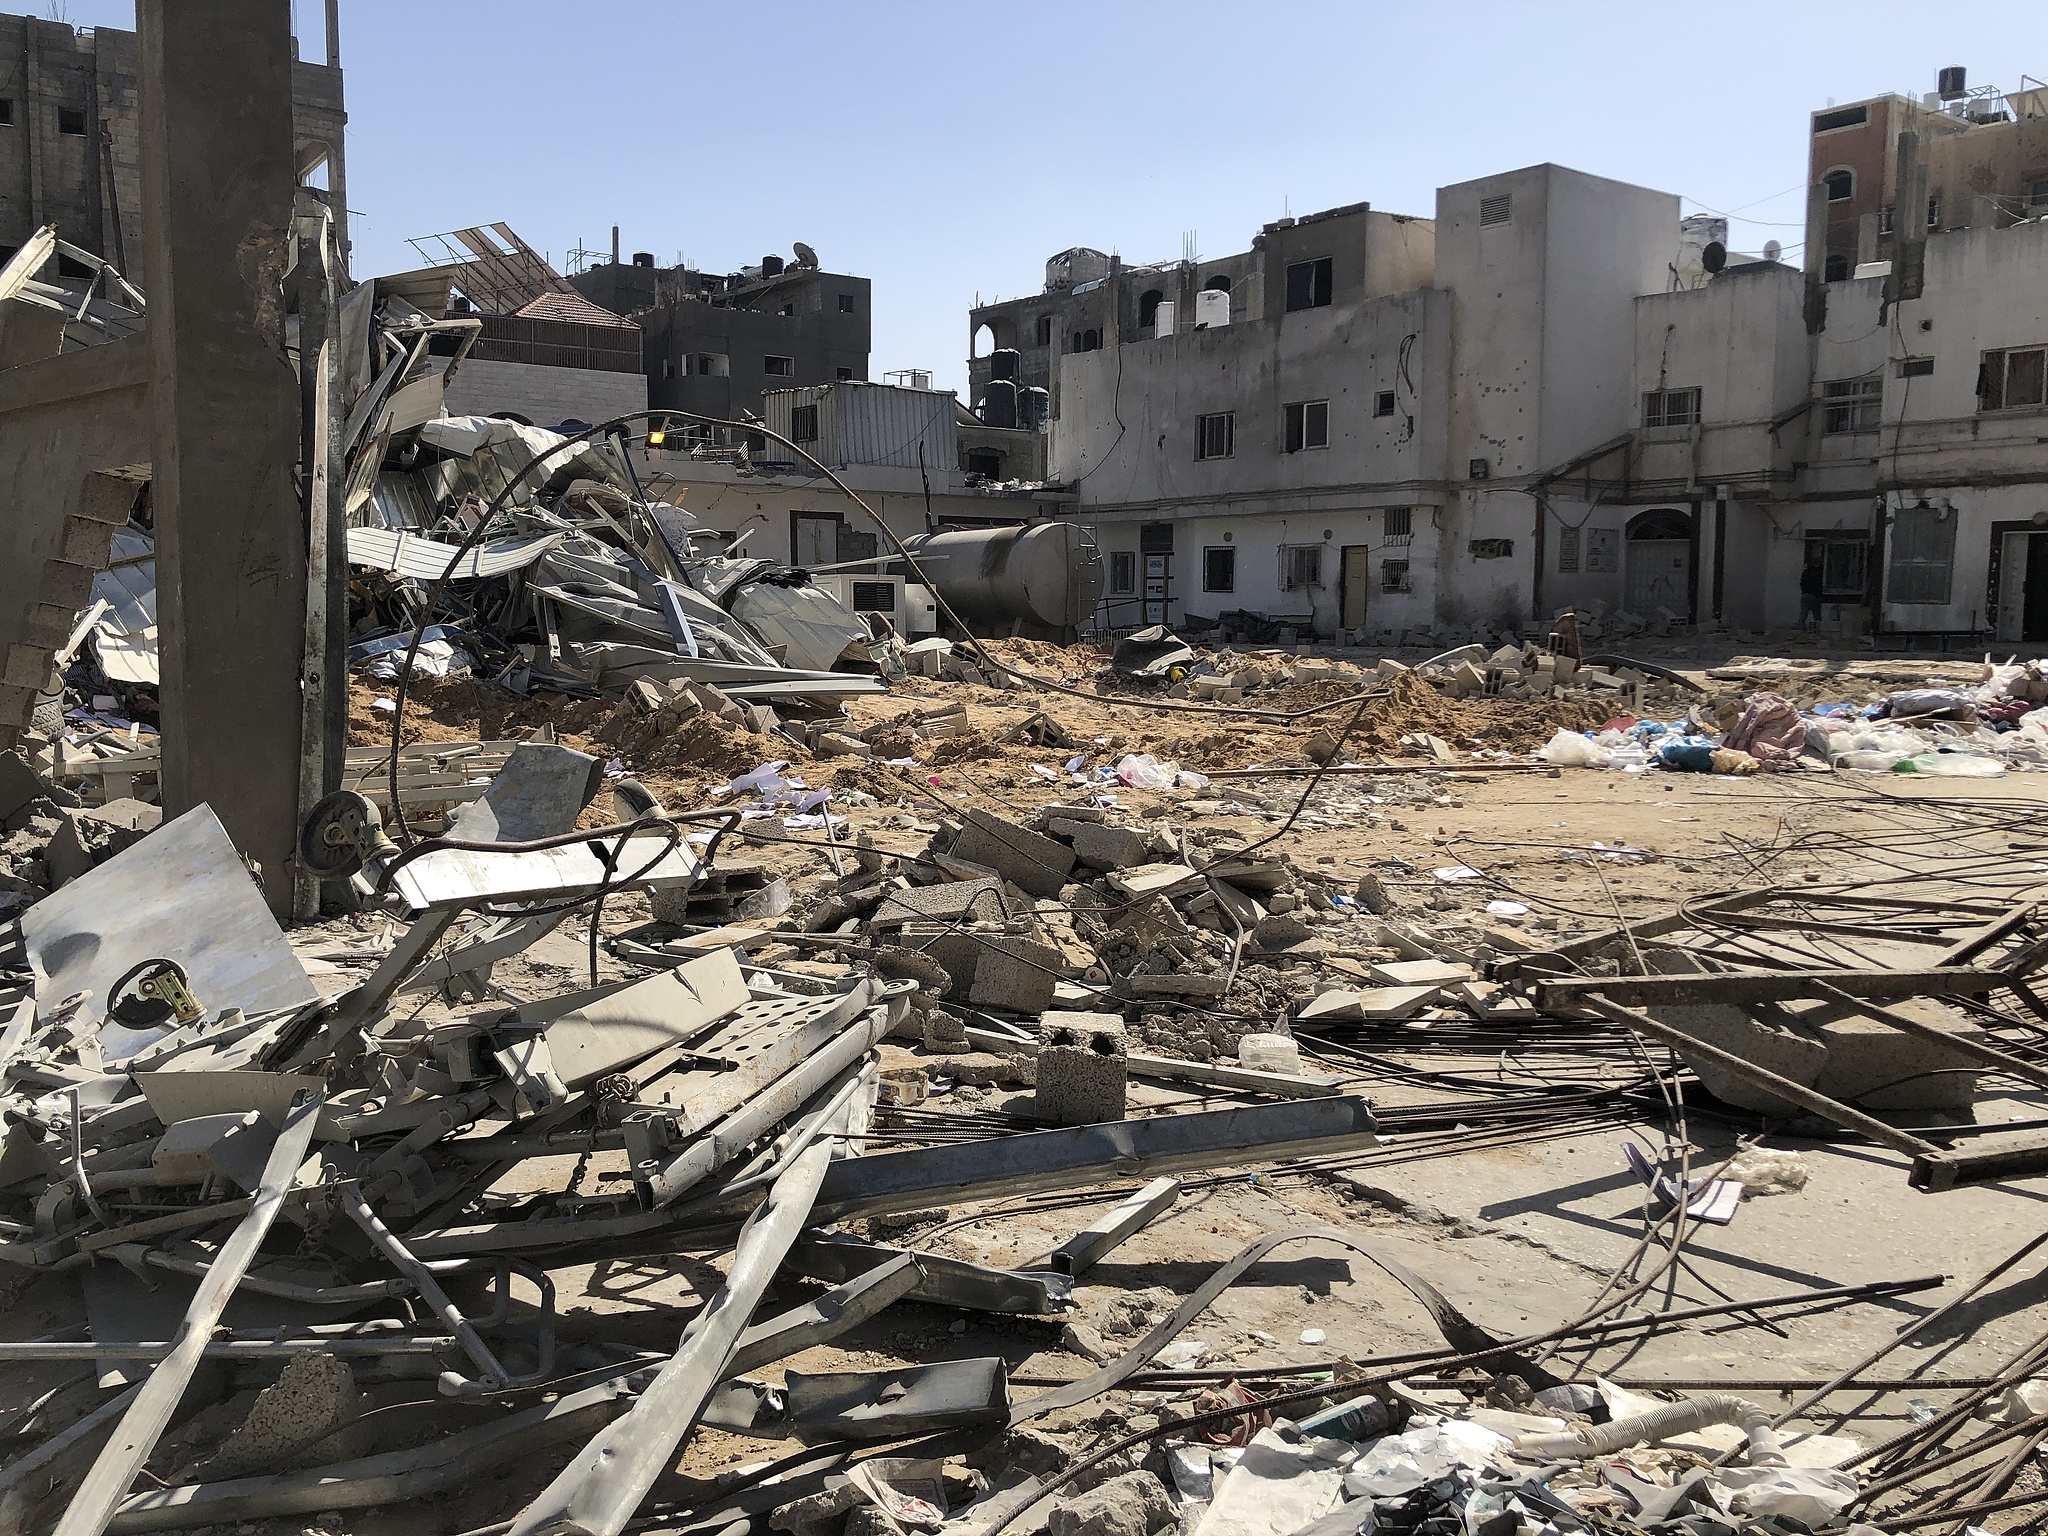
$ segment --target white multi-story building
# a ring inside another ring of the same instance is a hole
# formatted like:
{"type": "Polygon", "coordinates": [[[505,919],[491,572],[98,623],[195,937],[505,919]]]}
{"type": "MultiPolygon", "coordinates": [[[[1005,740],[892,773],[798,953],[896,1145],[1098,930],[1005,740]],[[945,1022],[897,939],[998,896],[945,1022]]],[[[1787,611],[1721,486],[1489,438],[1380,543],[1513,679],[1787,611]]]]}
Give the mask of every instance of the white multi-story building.
{"type": "MultiPolygon", "coordinates": [[[[1542,631],[1564,606],[1764,630],[1803,622],[1802,572],[1817,570],[1823,628],[1844,635],[2048,637],[2048,217],[1909,231],[1892,242],[1895,259],[1841,272],[1818,241],[1805,271],[1772,259],[1729,258],[1722,222],[1681,216],[1677,197],[1547,164],[1440,189],[1433,220],[1384,214],[1361,204],[1267,226],[1243,255],[1143,268],[1100,257],[1085,282],[1069,282],[1077,251],[1051,262],[1046,293],[973,310],[975,390],[1046,389],[1050,476],[1096,533],[1110,576],[1101,622],[1110,629],[1247,612],[1323,636],[1542,631]]],[[[1821,180],[1811,201],[1824,210],[1834,184],[1821,180]]],[[[1913,198],[1914,145],[1900,148],[1913,198]]]]}

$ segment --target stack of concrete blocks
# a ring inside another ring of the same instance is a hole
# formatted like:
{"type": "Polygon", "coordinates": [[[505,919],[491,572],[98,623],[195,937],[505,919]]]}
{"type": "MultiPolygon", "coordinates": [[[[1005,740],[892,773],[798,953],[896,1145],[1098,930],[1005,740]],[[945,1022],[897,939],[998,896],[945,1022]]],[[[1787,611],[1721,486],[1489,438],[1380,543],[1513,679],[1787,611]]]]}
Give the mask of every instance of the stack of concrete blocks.
{"type": "Polygon", "coordinates": [[[1125,1114],[1128,1067],[1128,1037],[1122,1018],[1111,1013],[1047,1011],[1041,1016],[1036,1089],[1038,1118],[1060,1125],[1086,1125],[1123,1120],[1125,1114]]]}
{"type": "Polygon", "coordinates": [[[967,823],[952,849],[953,857],[992,869],[1005,880],[1035,897],[1057,898],[1077,859],[1073,848],[978,809],[967,811],[967,823]]]}

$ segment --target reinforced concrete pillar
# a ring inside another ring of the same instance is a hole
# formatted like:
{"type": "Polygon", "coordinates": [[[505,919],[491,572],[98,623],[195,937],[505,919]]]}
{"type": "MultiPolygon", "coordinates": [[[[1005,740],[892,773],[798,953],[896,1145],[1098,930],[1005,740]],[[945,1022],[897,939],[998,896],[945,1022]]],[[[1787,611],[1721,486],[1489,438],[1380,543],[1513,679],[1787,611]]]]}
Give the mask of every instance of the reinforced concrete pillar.
{"type": "Polygon", "coordinates": [[[299,457],[300,389],[285,351],[283,279],[295,194],[289,0],[138,0],[143,209],[159,609],[165,817],[207,802],[244,855],[258,862],[266,898],[280,918],[290,917],[301,714],[299,677],[305,630],[306,547],[293,471],[299,457]]]}

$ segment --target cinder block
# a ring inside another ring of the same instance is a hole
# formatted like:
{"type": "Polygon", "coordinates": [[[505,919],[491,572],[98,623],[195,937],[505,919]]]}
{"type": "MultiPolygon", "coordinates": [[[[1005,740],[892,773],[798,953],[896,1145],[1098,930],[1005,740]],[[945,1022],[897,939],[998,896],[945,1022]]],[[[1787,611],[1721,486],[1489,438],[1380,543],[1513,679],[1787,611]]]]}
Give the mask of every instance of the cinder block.
{"type": "Polygon", "coordinates": [[[999,881],[989,878],[910,887],[889,893],[871,917],[870,926],[879,928],[921,921],[949,923],[965,920],[1004,920],[1008,916],[999,881]]]}
{"type": "Polygon", "coordinates": [[[968,999],[971,1004],[1026,1015],[1040,1014],[1053,1000],[1054,990],[1064,968],[1062,952],[1025,936],[994,934],[976,937],[982,952],[977,958],[968,999]]]}
{"type": "Polygon", "coordinates": [[[1075,823],[1072,841],[1074,852],[1080,862],[1092,868],[1104,871],[1134,867],[1147,862],[1151,855],[1149,834],[1138,830],[1087,823],[1075,823]]]}
{"type": "Polygon", "coordinates": [[[1037,1073],[1037,1117],[1062,1125],[1096,1124],[1124,1119],[1128,1069],[1128,1038],[1120,1016],[1107,1013],[1050,1011],[1041,1018],[1037,1073]]]}
{"type": "Polygon", "coordinates": [[[1056,898],[1077,858],[1072,848],[979,809],[968,811],[968,822],[952,852],[957,858],[995,869],[1007,880],[1034,896],[1056,898]]]}
{"type": "Polygon", "coordinates": [[[74,515],[66,519],[60,557],[68,562],[104,568],[108,561],[114,529],[105,523],[74,515]]]}
{"type": "Polygon", "coordinates": [[[48,678],[52,655],[52,650],[32,645],[15,644],[8,647],[4,670],[0,670],[0,681],[16,687],[39,689],[48,678]]]}
{"type": "Polygon", "coordinates": [[[75,611],[86,606],[90,599],[91,586],[97,571],[97,565],[74,563],[59,559],[49,559],[44,562],[37,592],[38,599],[43,602],[67,607],[75,611]]]}
{"type": "Polygon", "coordinates": [[[27,644],[39,646],[52,653],[64,644],[69,638],[76,616],[74,611],[56,604],[36,602],[28,605],[25,611],[24,625],[21,638],[27,644]]]}
{"type": "Polygon", "coordinates": [[[25,731],[31,724],[38,690],[0,683],[0,726],[12,726],[25,731]]]}

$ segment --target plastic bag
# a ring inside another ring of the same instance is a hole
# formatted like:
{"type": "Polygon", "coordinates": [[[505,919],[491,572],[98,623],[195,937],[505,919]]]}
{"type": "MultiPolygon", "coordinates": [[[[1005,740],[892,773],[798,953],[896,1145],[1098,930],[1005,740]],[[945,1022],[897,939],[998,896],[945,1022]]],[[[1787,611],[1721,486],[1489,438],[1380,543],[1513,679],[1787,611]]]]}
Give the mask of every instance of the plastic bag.
{"type": "Polygon", "coordinates": [[[1116,775],[1123,784],[1135,789],[1164,790],[1173,787],[1177,770],[1177,765],[1162,764],[1150,754],[1125,755],[1117,764],[1116,775]]]}
{"type": "Polygon", "coordinates": [[[1560,729],[1547,744],[1533,754],[1537,759],[1555,766],[1564,767],[1605,768],[1608,764],[1608,755],[1584,735],[1560,729]]]}

